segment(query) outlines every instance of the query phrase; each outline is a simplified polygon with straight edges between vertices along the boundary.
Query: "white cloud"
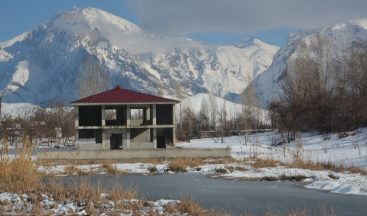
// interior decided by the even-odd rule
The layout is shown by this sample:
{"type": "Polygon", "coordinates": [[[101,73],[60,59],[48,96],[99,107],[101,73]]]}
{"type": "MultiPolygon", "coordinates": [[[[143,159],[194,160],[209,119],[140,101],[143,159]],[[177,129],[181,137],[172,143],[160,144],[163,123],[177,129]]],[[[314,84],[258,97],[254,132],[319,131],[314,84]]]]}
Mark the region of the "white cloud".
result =
{"type": "Polygon", "coordinates": [[[140,20],[144,29],[161,34],[180,35],[186,35],[192,33],[215,32],[244,33],[267,30],[282,27],[288,27],[306,29],[321,27],[353,19],[365,18],[367,9],[367,0],[147,0],[133,0],[130,3],[140,20]]]}

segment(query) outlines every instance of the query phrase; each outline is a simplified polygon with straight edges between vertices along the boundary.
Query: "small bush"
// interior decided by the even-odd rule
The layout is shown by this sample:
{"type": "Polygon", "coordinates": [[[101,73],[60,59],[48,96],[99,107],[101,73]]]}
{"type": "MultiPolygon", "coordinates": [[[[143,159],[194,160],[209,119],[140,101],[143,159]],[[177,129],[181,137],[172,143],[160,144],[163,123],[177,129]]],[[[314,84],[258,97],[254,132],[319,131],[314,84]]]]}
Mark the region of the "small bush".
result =
{"type": "Polygon", "coordinates": [[[339,179],[339,177],[331,173],[329,173],[328,176],[330,178],[336,180],[334,179],[339,179]]]}
{"type": "Polygon", "coordinates": [[[338,135],[338,136],[340,139],[345,138],[349,136],[349,134],[345,132],[340,132],[338,135]]]}
{"type": "Polygon", "coordinates": [[[168,168],[170,171],[177,172],[185,172],[187,171],[186,168],[189,167],[193,168],[199,166],[203,164],[203,159],[201,158],[177,158],[175,159],[174,159],[169,163],[168,168]]]}
{"type": "Polygon", "coordinates": [[[260,181],[277,181],[278,179],[278,178],[271,176],[266,176],[262,178],[261,177],[260,181]]]}
{"type": "Polygon", "coordinates": [[[226,168],[230,173],[233,172],[234,172],[235,168],[236,167],[230,166],[226,166],[226,168]]]}
{"type": "MultiPolygon", "coordinates": [[[[177,212],[184,213],[188,214],[186,215],[199,216],[227,216],[228,214],[212,210],[203,209],[200,205],[192,201],[188,200],[184,200],[182,201],[176,205],[177,212]]],[[[171,209],[170,211],[172,212],[173,210],[171,209]]]]}
{"type": "Polygon", "coordinates": [[[176,160],[172,161],[171,161],[168,166],[168,170],[169,170],[173,172],[187,172],[186,167],[187,167],[186,164],[182,163],[180,162],[182,161],[176,160]]]}
{"type": "Polygon", "coordinates": [[[71,165],[73,166],[66,166],[64,169],[65,174],[70,175],[74,175],[78,173],[79,172],[79,168],[78,170],[75,166],[71,165]]]}
{"type": "Polygon", "coordinates": [[[157,173],[158,171],[156,167],[154,166],[152,166],[148,168],[149,172],[152,173],[157,173]]]}
{"type": "Polygon", "coordinates": [[[118,174],[118,170],[117,170],[116,166],[112,166],[111,164],[103,164],[102,167],[103,168],[105,169],[106,173],[110,175],[114,175],[118,174]]]}
{"type": "Polygon", "coordinates": [[[216,173],[224,174],[228,173],[228,170],[224,168],[217,168],[213,171],[216,173]]]}
{"type": "Polygon", "coordinates": [[[294,175],[290,176],[282,175],[279,178],[279,180],[284,181],[302,181],[308,177],[301,175],[294,175]]]}

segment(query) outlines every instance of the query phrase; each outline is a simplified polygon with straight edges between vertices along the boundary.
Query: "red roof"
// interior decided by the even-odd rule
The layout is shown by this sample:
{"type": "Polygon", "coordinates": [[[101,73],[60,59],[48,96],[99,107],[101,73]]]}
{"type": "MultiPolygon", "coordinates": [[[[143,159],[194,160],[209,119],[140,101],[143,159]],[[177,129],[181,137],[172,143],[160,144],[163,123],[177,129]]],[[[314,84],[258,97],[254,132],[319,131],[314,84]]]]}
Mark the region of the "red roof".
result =
{"type": "Polygon", "coordinates": [[[114,88],[97,94],[80,99],[72,102],[72,104],[87,103],[108,103],[161,103],[177,103],[178,101],[161,97],[143,93],[136,92],[131,90],[123,89],[119,86],[114,87],[114,88]]]}

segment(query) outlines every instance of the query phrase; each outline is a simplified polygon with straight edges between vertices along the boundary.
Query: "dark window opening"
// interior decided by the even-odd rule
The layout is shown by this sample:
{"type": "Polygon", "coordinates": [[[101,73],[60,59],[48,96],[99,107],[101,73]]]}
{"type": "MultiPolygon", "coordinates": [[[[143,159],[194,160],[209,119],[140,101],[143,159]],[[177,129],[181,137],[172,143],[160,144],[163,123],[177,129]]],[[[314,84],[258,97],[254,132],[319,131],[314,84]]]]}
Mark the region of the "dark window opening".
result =
{"type": "Polygon", "coordinates": [[[173,105],[157,105],[156,108],[156,120],[158,125],[172,125],[173,123],[173,105]]]}
{"type": "Polygon", "coordinates": [[[83,130],[79,130],[79,138],[82,139],[95,139],[95,142],[101,144],[102,142],[102,130],[98,129],[81,129],[83,130]]]}
{"type": "Polygon", "coordinates": [[[82,126],[101,126],[102,124],[101,111],[101,107],[97,106],[80,106],[78,111],[79,113],[79,125],[82,126]]]}

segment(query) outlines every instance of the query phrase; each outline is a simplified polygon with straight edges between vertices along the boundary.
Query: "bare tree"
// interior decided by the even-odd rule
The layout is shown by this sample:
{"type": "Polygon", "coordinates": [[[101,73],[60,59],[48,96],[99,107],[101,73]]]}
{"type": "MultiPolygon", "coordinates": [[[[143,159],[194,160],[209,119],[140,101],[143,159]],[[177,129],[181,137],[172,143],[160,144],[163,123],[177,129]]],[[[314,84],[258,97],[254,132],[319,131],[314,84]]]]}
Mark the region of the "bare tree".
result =
{"type": "Polygon", "coordinates": [[[200,110],[198,115],[199,125],[199,130],[209,130],[210,126],[210,124],[208,115],[209,113],[209,109],[208,104],[205,98],[204,98],[201,103],[200,110]]]}
{"type": "Polygon", "coordinates": [[[219,124],[219,130],[221,141],[221,143],[224,143],[224,138],[226,129],[227,115],[227,110],[226,100],[223,99],[223,103],[221,107],[220,108],[218,115],[219,124]]]}
{"type": "Polygon", "coordinates": [[[210,122],[210,126],[212,130],[216,130],[217,116],[218,113],[217,100],[215,95],[211,93],[209,93],[209,102],[208,100],[209,106],[210,122]]]}

